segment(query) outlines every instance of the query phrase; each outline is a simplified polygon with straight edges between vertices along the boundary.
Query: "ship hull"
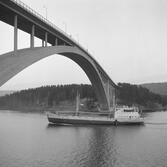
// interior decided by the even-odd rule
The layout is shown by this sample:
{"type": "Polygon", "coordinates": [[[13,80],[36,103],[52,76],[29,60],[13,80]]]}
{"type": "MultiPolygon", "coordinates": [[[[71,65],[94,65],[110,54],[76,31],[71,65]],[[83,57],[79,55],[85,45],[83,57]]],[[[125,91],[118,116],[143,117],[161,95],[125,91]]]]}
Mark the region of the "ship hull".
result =
{"type": "Polygon", "coordinates": [[[93,119],[88,118],[90,119],[79,117],[75,117],[74,115],[74,118],[70,118],[66,117],[68,118],[62,117],[64,118],[58,117],[48,116],[48,120],[50,123],[59,124],[73,124],[88,125],[114,125],[115,122],[114,119],[107,119],[109,120],[105,119],[107,120],[94,119],[92,118],[93,119]]]}
{"type": "Polygon", "coordinates": [[[106,118],[102,117],[104,118],[98,117],[93,117],[77,116],[59,116],[55,114],[56,115],[52,114],[48,114],[47,117],[48,117],[48,121],[51,123],[55,124],[59,124],[66,125],[64,124],[78,125],[76,124],[81,125],[138,125],[143,124],[143,121],[140,120],[140,121],[135,120],[135,121],[130,120],[132,121],[124,120],[126,121],[120,120],[122,121],[115,120],[114,118],[104,117],[106,118]]]}
{"type": "Polygon", "coordinates": [[[124,119],[126,120],[116,120],[115,123],[120,125],[143,125],[144,124],[144,120],[143,119],[135,120],[128,120],[124,119]],[[117,122],[118,123],[116,123],[116,122],[117,122]]]}

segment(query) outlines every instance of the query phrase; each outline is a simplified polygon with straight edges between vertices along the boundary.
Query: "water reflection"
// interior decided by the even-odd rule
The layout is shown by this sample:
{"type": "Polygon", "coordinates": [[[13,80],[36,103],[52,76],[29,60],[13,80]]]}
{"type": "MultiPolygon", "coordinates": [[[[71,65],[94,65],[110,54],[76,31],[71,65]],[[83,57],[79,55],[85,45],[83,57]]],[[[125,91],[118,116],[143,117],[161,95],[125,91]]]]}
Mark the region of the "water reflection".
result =
{"type": "Polygon", "coordinates": [[[111,126],[80,126],[82,125],[76,126],[63,126],[50,124],[47,126],[47,130],[51,130],[54,133],[58,134],[58,136],[62,139],[62,143],[66,142],[67,144],[67,141],[63,141],[64,138],[68,138],[68,142],[70,142],[70,146],[68,152],[70,152],[68,159],[76,160],[71,162],[72,166],[77,166],[77,165],[81,166],[96,167],[111,166],[115,167],[120,166],[123,159],[129,160],[127,165],[132,164],[131,159],[128,154],[133,154],[136,150],[133,148],[136,146],[134,143],[137,138],[142,136],[139,135],[141,130],[145,127],[143,126],[117,126],[119,127],[111,126]],[[63,130],[64,134],[61,134],[63,130]],[[131,148],[128,147],[131,146],[131,148]],[[132,153],[131,151],[132,148],[132,153]]]}
{"type": "Polygon", "coordinates": [[[113,166],[116,162],[117,152],[116,154],[116,149],[114,145],[114,136],[115,127],[109,126],[80,126],[62,126],[58,125],[48,124],[47,129],[50,130],[55,131],[55,133],[59,133],[59,129],[66,131],[66,135],[68,133],[67,130],[71,132],[68,135],[68,140],[71,140],[71,136],[73,139],[73,143],[71,143],[71,146],[73,145],[74,147],[70,147],[71,151],[67,150],[73,154],[69,155],[74,157],[69,157],[76,160],[75,164],[74,162],[72,163],[75,167],[75,165],[95,167],[101,167],[106,165],[106,162],[113,166]]]}
{"type": "Polygon", "coordinates": [[[75,147],[70,147],[71,151],[69,149],[68,151],[73,153],[69,156],[73,155],[73,158],[71,157],[73,159],[77,160],[76,164],[72,163],[75,167],[75,165],[95,167],[101,167],[106,166],[106,164],[114,166],[115,163],[116,165],[117,159],[117,149],[115,143],[115,133],[116,127],[110,126],[62,126],[50,124],[48,124],[47,129],[54,131],[56,132],[54,133],[59,133],[59,129],[63,130],[63,131],[68,129],[70,131],[70,135],[68,135],[68,137],[69,141],[71,137],[74,136],[74,138],[73,143],[74,142],[71,146],[74,144],[74,146],[75,147]]]}
{"type": "MultiPolygon", "coordinates": [[[[167,124],[147,124],[144,126],[117,126],[119,127],[111,126],[64,126],[48,124],[46,116],[36,115],[30,114],[0,113],[0,167],[10,166],[9,167],[25,166],[48,167],[52,166],[61,167],[112,167],[133,167],[158,166],[165,167],[167,162],[167,147],[166,145],[167,131],[166,132],[167,124]]],[[[146,121],[163,123],[167,122],[167,113],[152,113],[149,118],[149,113],[146,121]]]]}
{"type": "Polygon", "coordinates": [[[115,127],[96,127],[92,129],[92,131],[90,139],[90,146],[88,151],[89,155],[89,161],[83,165],[85,166],[100,167],[105,166],[111,164],[113,167],[116,162],[117,153],[116,150],[114,140],[115,140],[115,136],[114,131],[115,127]]]}

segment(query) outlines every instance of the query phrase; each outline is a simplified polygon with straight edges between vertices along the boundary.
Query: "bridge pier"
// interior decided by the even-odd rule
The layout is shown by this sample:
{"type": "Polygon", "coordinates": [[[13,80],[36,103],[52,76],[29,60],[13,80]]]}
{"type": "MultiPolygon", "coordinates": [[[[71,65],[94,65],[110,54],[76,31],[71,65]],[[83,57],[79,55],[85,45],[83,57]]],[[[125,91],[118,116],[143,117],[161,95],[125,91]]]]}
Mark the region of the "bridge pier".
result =
{"type": "Polygon", "coordinates": [[[45,47],[47,47],[48,37],[48,33],[46,31],[45,33],[45,47]]]}
{"type": "Polygon", "coordinates": [[[56,37],[55,42],[55,46],[59,45],[58,44],[58,39],[56,37]]]}
{"type": "Polygon", "coordinates": [[[114,108],[116,104],[115,93],[116,95],[115,88],[111,85],[109,80],[107,80],[105,84],[104,82],[106,95],[107,97],[108,109],[111,115],[114,114],[114,108]]]}
{"type": "Polygon", "coordinates": [[[32,28],[30,40],[30,47],[33,48],[34,48],[34,41],[35,29],[35,25],[33,23],[32,28]]]}
{"type": "Polygon", "coordinates": [[[18,17],[16,14],[14,17],[14,52],[16,52],[18,48],[18,26],[17,28],[18,22],[18,17]]]}
{"type": "Polygon", "coordinates": [[[109,79],[107,82],[107,97],[109,112],[111,109],[110,96],[110,88],[109,79]]]}
{"type": "Polygon", "coordinates": [[[44,47],[44,40],[42,40],[42,47],[44,47]]]}

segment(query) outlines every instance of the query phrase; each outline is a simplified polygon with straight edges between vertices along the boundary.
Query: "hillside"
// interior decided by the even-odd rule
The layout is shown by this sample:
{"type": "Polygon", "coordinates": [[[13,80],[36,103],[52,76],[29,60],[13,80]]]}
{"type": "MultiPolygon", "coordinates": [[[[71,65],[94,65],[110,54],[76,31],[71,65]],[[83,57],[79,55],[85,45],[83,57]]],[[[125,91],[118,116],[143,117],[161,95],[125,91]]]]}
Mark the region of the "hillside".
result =
{"type": "MultiPolygon", "coordinates": [[[[48,86],[32,89],[24,90],[0,97],[0,109],[6,109],[26,111],[26,110],[30,111],[34,111],[36,110],[41,111],[48,108],[60,111],[74,111],[76,106],[76,98],[77,92],[79,92],[84,112],[85,111],[97,111],[98,106],[99,107],[95,93],[91,85],[78,85],[72,84],[74,85],[64,85],[52,86],[48,86]]],[[[167,97],[156,94],[151,92],[146,88],[137,85],[133,85],[126,83],[119,83],[118,85],[119,89],[117,90],[117,94],[116,96],[118,105],[136,105],[140,107],[145,110],[155,111],[160,110],[166,110],[167,106],[167,97]]]]}
{"type": "Polygon", "coordinates": [[[97,101],[93,90],[91,85],[87,85],[85,84],[77,85],[73,84],[71,85],[67,85],[49,86],[41,87],[32,89],[22,90],[9,95],[1,96],[0,99],[0,108],[3,109],[20,110],[34,110],[32,109],[38,110],[42,110],[46,108],[53,108],[59,110],[74,110],[74,109],[76,105],[76,96],[78,91],[81,99],[87,99],[85,102],[88,107],[91,105],[90,101],[97,101]]]}
{"type": "Polygon", "coordinates": [[[146,88],[150,90],[151,92],[162,95],[167,95],[167,82],[163,82],[165,83],[152,83],[142,84],[141,86],[146,88]]]}
{"type": "Polygon", "coordinates": [[[150,92],[148,89],[141,86],[128,84],[129,83],[120,83],[118,84],[119,88],[118,96],[121,104],[128,105],[136,105],[140,106],[145,109],[148,110],[159,110],[166,109],[167,105],[167,97],[165,96],[164,96],[150,92]]]}

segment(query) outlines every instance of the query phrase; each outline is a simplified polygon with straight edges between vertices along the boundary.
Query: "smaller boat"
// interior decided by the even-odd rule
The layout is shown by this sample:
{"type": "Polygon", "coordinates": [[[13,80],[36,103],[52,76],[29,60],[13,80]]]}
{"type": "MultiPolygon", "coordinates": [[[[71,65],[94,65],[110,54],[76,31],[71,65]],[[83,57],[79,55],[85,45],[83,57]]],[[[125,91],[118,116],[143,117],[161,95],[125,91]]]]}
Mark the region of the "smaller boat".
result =
{"type": "Polygon", "coordinates": [[[140,112],[139,114],[139,109],[137,107],[133,107],[123,106],[124,107],[116,108],[116,110],[114,116],[115,123],[118,124],[144,124],[144,118],[142,118],[140,112]]]}

